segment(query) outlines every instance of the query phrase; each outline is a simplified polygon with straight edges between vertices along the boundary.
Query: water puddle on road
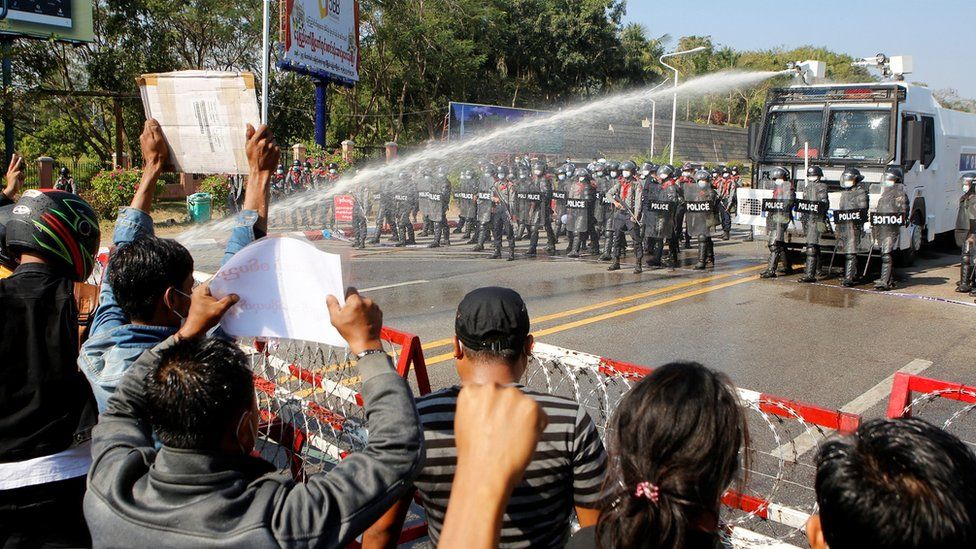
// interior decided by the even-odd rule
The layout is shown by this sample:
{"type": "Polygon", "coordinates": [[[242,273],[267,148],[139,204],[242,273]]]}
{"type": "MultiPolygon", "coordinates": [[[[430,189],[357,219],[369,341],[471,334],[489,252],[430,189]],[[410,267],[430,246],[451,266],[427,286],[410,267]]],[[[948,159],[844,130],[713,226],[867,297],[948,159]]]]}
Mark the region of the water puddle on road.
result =
{"type": "Polygon", "coordinates": [[[782,295],[787,298],[812,304],[820,305],[837,308],[849,308],[856,305],[860,297],[859,292],[850,291],[846,291],[842,288],[826,286],[802,284],[797,283],[795,289],[783,293],[782,295]]]}

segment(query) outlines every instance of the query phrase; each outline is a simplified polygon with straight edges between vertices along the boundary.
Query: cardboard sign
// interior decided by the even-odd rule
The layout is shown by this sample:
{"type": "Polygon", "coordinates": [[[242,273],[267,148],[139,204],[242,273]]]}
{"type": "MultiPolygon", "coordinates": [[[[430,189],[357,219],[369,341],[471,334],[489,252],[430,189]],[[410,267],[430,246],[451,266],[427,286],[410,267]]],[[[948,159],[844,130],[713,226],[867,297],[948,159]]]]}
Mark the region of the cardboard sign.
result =
{"type": "Polygon", "coordinates": [[[334,295],[343,305],[344,297],[340,255],[324,253],[304,240],[284,237],[257,240],[234,255],[216,274],[210,283],[211,293],[219,299],[229,294],[237,294],[241,299],[223,318],[220,325],[228,334],[238,337],[271,337],[320,342],[328,345],[346,347],[346,343],[331,323],[326,301],[327,295],[334,295]]]}
{"type": "Polygon", "coordinates": [[[900,226],[905,225],[906,219],[906,215],[903,213],[889,213],[881,214],[883,213],[872,212],[870,215],[870,223],[874,226],[900,226]]]}
{"type": "Polygon", "coordinates": [[[355,204],[352,195],[345,194],[347,195],[338,195],[334,197],[334,204],[335,220],[338,222],[344,222],[351,223],[353,219],[353,212],[355,204]]]}
{"type": "Polygon", "coordinates": [[[706,212],[712,212],[713,210],[714,203],[710,201],[690,201],[686,203],[687,211],[695,213],[706,212]]]}
{"type": "Polygon", "coordinates": [[[858,209],[856,210],[834,210],[833,215],[833,219],[835,223],[853,223],[862,224],[868,221],[867,209],[858,209]]]}
{"type": "Polygon", "coordinates": [[[246,72],[196,71],[178,71],[168,73],[146,74],[137,79],[146,116],[158,120],[170,149],[169,158],[176,172],[214,174],[247,174],[249,170],[245,152],[246,126],[249,122],[256,128],[260,122],[254,76],[246,72]]]}

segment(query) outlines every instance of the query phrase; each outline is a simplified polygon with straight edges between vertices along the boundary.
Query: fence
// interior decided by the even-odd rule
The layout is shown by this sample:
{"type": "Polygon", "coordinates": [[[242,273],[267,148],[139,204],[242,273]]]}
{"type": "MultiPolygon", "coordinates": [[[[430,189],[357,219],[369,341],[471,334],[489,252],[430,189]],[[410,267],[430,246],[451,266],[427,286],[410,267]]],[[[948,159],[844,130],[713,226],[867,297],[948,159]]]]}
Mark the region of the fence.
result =
{"type": "MultiPolygon", "coordinates": [[[[65,167],[69,169],[79,192],[87,191],[90,187],[91,180],[98,172],[112,168],[111,163],[104,163],[99,160],[86,158],[78,159],[55,159],[52,177],[52,183],[57,181],[61,169],[65,167]]],[[[24,170],[25,174],[25,188],[38,188],[40,183],[40,170],[39,163],[35,160],[25,160],[24,170]]]]}
{"type": "Polygon", "coordinates": [[[894,377],[887,413],[888,418],[911,417],[919,417],[939,426],[964,441],[971,450],[976,451],[976,422],[973,417],[976,406],[976,387],[899,372],[894,377]]]}

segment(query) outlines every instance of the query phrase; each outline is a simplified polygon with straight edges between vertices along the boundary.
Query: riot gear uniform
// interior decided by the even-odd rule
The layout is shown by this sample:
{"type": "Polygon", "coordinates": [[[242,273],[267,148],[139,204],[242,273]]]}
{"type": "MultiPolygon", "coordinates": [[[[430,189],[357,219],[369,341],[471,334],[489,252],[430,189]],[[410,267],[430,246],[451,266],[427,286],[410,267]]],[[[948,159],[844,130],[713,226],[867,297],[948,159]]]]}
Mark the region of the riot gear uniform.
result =
{"type": "Polygon", "coordinates": [[[716,184],[718,192],[723,204],[723,208],[720,212],[723,232],[722,240],[729,240],[730,236],[732,217],[737,207],[737,181],[732,177],[731,172],[728,168],[722,168],[721,175],[716,184]]]}
{"type": "MultiPolygon", "coordinates": [[[[678,189],[673,180],[674,170],[670,165],[662,165],[654,173],[650,173],[644,178],[643,197],[643,210],[642,217],[646,247],[650,257],[647,262],[648,267],[661,267],[664,241],[673,239],[675,234],[674,225],[674,219],[680,201],[678,189]]],[[[676,245],[672,243],[669,247],[670,264],[675,268],[678,264],[678,250],[676,245]]]]}
{"type": "Polygon", "coordinates": [[[418,198],[417,190],[410,177],[409,173],[402,171],[398,175],[393,197],[394,207],[398,232],[397,247],[403,247],[407,245],[416,244],[413,225],[410,218],[411,213],[415,211],[418,198]]]}
{"type": "Polygon", "coordinates": [[[785,274],[792,275],[792,265],[785,242],[789,226],[792,220],[792,214],[795,198],[789,171],[782,167],[776,167],[769,173],[769,179],[764,179],[762,183],[765,189],[773,191],[772,198],[763,200],[763,209],[766,213],[767,244],[769,253],[767,269],[760,273],[760,278],[772,278],[777,276],[777,267],[782,259],[785,274]]]}
{"type": "Polygon", "coordinates": [[[828,188],[822,179],[824,174],[819,166],[810,166],[807,171],[807,176],[805,180],[798,184],[798,191],[803,195],[796,203],[796,210],[806,240],[804,274],[798,281],[806,283],[816,282],[821,250],[821,236],[829,230],[826,217],[829,206],[828,188]]]}
{"type": "Polygon", "coordinates": [[[492,215],[492,220],[494,240],[494,252],[490,259],[497,259],[501,257],[502,236],[504,234],[508,241],[509,255],[507,259],[511,261],[515,259],[515,240],[514,227],[520,222],[514,212],[512,204],[515,197],[515,183],[510,179],[502,179],[492,184],[492,200],[493,204],[492,215]]]}
{"type": "Polygon", "coordinates": [[[956,287],[955,291],[960,293],[973,292],[974,253],[976,246],[976,173],[968,172],[961,175],[960,182],[962,193],[959,202],[959,207],[956,224],[955,235],[956,243],[962,248],[960,271],[960,279],[956,287]]]}
{"type": "Polygon", "coordinates": [[[468,169],[462,169],[460,177],[460,182],[458,190],[454,193],[454,197],[458,206],[459,212],[459,220],[458,225],[454,232],[458,234],[463,231],[463,239],[470,241],[472,237],[472,232],[476,224],[475,218],[477,210],[477,181],[474,170],[468,169]]]}
{"type": "Polygon", "coordinates": [[[705,269],[710,262],[714,266],[714,249],[711,234],[717,222],[717,209],[720,205],[720,200],[710,181],[711,177],[707,170],[697,170],[694,184],[685,184],[683,188],[685,200],[685,216],[688,235],[697,239],[698,247],[698,261],[694,267],[698,270],[705,269]]]}
{"type": "Polygon", "coordinates": [[[619,262],[621,253],[621,248],[626,246],[626,234],[630,233],[636,259],[635,274],[643,272],[643,244],[641,218],[643,207],[643,189],[641,183],[634,176],[636,168],[633,162],[627,161],[621,167],[622,174],[614,185],[608,190],[608,197],[614,207],[614,212],[612,222],[613,234],[611,242],[611,250],[612,262],[608,270],[612,271],[619,270],[620,266],[619,262]]]}
{"type": "Polygon", "coordinates": [[[67,192],[73,194],[77,194],[77,191],[74,179],[71,177],[70,172],[67,167],[62,167],[60,171],[58,179],[54,186],[55,190],[67,192]]]}
{"type": "Polygon", "coordinates": [[[591,230],[591,221],[592,203],[594,199],[594,189],[589,170],[582,168],[577,168],[574,173],[573,178],[567,188],[567,217],[566,226],[570,236],[571,248],[566,257],[579,258],[584,239],[583,235],[591,230]]]}
{"type": "Polygon", "coordinates": [[[353,247],[359,249],[365,249],[367,234],[367,221],[372,200],[372,193],[369,185],[365,183],[361,183],[351,194],[353,201],[352,223],[353,225],[353,247]]]}
{"type": "Polygon", "coordinates": [[[447,215],[451,193],[451,184],[447,176],[446,169],[441,165],[432,179],[432,185],[429,191],[430,210],[429,215],[434,233],[434,241],[427,247],[432,248],[440,247],[442,240],[446,245],[450,245],[450,234],[447,215]]]}
{"type": "Polygon", "coordinates": [[[397,240],[398,230],[396,225],[397,221],[395,212],[396,208],[394,201],[394,196],[396,192],[397,181],[393,179],[390,183],[381,185],[377,192],[378,206],[378,210],[376,218],[376,233],[370,243],[375,244],[379,244],[382,230],[384,224],[389,225],[392,235],[391,240],[397,240]]]}
{"type": "MultiPolygon", "coordinates": [[[[676,220],[675,229],[678,234],[675,242],[679,243],[683,234],[684,246],[687,249],[691,248],[690,235],[685,226],[684,221],[686,210],[686,206],[683,202],[679,206],[676,216],[676,220]]],[[[684,188],[690,185],[695,185],[694,170],[690,164],[684,164],[681,169],[680,175],[677,179],[677,183],[682,195],[684,195],[684,188]]]]}
{"type": "Polygon", "coordinates": [[[603,253],[599,258],[602,262],[611,260],[610,240],[612,236],[612,228],[614,207],[608,200],[607,193],[609,189],[616,181],[609,176],[606,169],[611,165],[614,169],[614,173],[619,173],[617,163],[611,163],[607,166],[598,162],[595,167],[594,181],[596,188],[596,192],[594,204],[594,218],[595,222],[591,252],[595,254],[600,253],[601,246],[598,239],[602,238],[603,253]]]}
{"type": "Polygon", "coordinates": [[[492,172],[493,167],[489,164],[478,182],[476,219],[478,227],[477,243],[472,249],[472,251],[483,251],[485,243],[491,234],[493,221],[494,201],[493,202],[495,179],[492,172]]]}
{"type": "Polygon", "coordinates": [[[882,179],[882,191],[874,214],[871,218],[874,240],[880,249],[881,261],[881,270],[879,278],[875,284],[875,290],[886,291],[893,288],[893,260],[892,253],[898,246],[901,227],[908,225],[909,213],[909,199],[904,189],[902,168],[891,166],[886,169],[882,179]]]}
{"type": "Polygon", "coordinates": [[[857,254],[860,248],[864,224],[867,220],[867,210],[869,206],[869,199],[868,192],[862,185],[863,177],[857,168],[848,168],[843,173],[841,179],[842,191],[840,201],[840,209],[834,212],[834,221],[836,228],[837,246],[839,252],[844,254],[845,261],[843,285],[849,287],[854,286],[858,280],[857,269],[857,254]]]}
{"type": "Polygon", "coordinates": [[[572,181],[575,168],[572,164],[565,164],[557,170],[557,175],[556,180],[553,184],[553,203],[554,209],[553,214],[555,239],[554,244],[558,244],[558,238],[565,230],[565,226],[563,219],[567,212],[566,204],[567,196],[566,190],[568,186],[572,181]]]}

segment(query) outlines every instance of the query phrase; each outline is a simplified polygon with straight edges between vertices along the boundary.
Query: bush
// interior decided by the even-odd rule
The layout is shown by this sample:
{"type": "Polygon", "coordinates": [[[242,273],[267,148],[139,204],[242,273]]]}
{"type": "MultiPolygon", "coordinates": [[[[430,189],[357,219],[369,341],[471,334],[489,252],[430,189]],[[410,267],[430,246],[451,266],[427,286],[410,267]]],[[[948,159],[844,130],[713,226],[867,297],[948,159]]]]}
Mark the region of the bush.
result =
{"type": "MultiPolygon", "coordinates": [[[[117,169],[110,171],[101,171],[92,178],[90,190],[84,196],[97,212],[102,219],[116,219],[119,208],[130,204],[142,175],[142,169],[117,169]]],[[[166,187],[160,179],[157,183],[154,195],[154,200],[160,196],[166,187]]]]}
{"type": "Polygon", "coordinates": [[[230,190],[228,184],[226,175],[211,175],[204,179],[200,185],[200,192],[204,192],[210,194],[212,198],[212,208],[214,212],[226,212],[227,200],[230,190]]]}

